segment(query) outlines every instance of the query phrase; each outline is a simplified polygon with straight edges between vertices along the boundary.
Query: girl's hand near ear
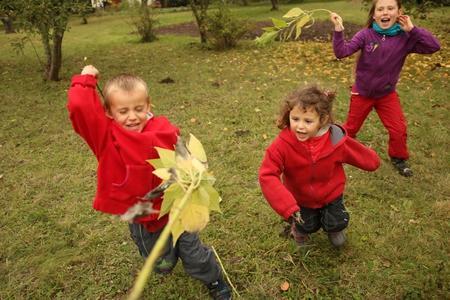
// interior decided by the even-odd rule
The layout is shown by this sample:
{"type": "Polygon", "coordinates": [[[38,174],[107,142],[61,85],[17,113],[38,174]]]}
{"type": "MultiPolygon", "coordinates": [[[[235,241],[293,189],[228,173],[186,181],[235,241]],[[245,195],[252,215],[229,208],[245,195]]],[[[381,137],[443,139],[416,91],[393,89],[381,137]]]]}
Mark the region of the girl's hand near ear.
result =
{"type": "Polygon", "coordinates": [[[414,26],[409,16],[407,15],[400,15],[398,18],[398,22],[403,30],[403,31],[408,32],[410,32],[414,27],[414,26]]]}
{"type": "Polygon", "coordinates": [[[91,65],[86,65],[82,70],[81,75],[91,75],[98,79],[99,76],[99,72],[95,67],[91,65]]]}
{"type": "Polygon", "coordinates": [[[330,15],[330,19],[332,23],[333,23],[335,27],[335,31],[339,32],[344,30],[343,25],[342,27],[343,22],[342,18],[337,14],[333,12],[330,15]]]}

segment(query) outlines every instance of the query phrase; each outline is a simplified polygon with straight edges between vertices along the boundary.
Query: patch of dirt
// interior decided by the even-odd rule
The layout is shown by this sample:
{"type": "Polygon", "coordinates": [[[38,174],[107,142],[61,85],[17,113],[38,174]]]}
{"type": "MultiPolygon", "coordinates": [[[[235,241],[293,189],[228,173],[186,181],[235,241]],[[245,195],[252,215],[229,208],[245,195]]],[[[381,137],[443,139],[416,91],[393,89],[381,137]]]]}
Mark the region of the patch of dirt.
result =
{"type": "MultiPolygon", "coordinates": [[[[299,40],[320,41],[330,41],[333,30],[333,25],[328,21],[317,21],[309,28],[303,28],[302,33],[299,40]]],[[[184,23],[160,27],[155,30],[157,34],[173,34],[178,35],[199,36],[199,31],[195,22],[191,22],[187,23],[184,23]]],[[[246,39],[253,39],[261,35],[263,32],[262,28],[273,26],[272,22],[270,20],[266,21],[262,21],[251,24],[249,32],[243,37],[246,39]]],[[[358,31],[362,29],[361,25],[350,23],[344,23],[346,38],[350,38],[358,31]]]]}

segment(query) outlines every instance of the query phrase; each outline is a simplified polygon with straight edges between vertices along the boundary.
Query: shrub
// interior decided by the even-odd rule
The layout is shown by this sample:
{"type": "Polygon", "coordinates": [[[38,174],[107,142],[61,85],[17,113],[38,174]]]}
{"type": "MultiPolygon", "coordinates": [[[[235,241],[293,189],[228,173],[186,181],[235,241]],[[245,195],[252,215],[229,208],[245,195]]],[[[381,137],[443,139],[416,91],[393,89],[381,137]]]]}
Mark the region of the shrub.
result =
{"type": "Polygon", "coordinates": [[[155,26],[158,22],[156,19],[152,9],[146,6],[140,8],[138,18],[133,21],[133,24],[137,32],[141,38],[141,42],[145,43],[146,42],[151,42],[157,39],[155,32],[155,26]]]}
{"type": "Polygon", "coordinates": [[[248,30],[249,26],[247,21],[239,19],[233,15],[229,8],[225,4],[221,4],[216,12],[212,13],[208,18],[207,22],[208,34],[208,39],[211,44],[215,49],[222,50],[232,48],[236,46],[239,39],[241,39],[248,30]]]}

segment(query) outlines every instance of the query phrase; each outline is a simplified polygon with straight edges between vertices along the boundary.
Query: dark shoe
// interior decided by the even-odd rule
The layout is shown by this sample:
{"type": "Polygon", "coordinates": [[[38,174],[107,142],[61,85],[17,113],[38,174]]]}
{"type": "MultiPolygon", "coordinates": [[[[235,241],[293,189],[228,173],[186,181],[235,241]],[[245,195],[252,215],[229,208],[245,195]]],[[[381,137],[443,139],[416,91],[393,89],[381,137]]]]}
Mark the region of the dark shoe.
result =
{"type": "Polygon", "coordinates": [[[398,158],[392,157],[391,160],[392,164],[399,173],[401,175],[406,177],[410,177],[414,174],[413,173],[406,160],[398,158]]]}
{"type": "Polygon", "coordinates": [[[328,237],[333,246],[338,247],[340,247],[344,245],[346,240],[346,237],[344,231],[342,230],[343,231],[335,232],[328,232],[328,237]]]}
{"type": "Polygon", "coordinates": [[[230,289],[228,285],[223,278],[219,278],[218,280],[212,283],[208,284],[207,283],[208,290],[209,288],[209,293],[212,298],[212,299],[219,300],[228,300],[232,299],[232,294],[230,289]]]}
{"type": "Polygon", "coordinates": [[[291,228],[291,234],[298,246],[304,246],[309,239],[309,235],[298,231],[295,225],[295,223],[292,223],[291,228]]]}

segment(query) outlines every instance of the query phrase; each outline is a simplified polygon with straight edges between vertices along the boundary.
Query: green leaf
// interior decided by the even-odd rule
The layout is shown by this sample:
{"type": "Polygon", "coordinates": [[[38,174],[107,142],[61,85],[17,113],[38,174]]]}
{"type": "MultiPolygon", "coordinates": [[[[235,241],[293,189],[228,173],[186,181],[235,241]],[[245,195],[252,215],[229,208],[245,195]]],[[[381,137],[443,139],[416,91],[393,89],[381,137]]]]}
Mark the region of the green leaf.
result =
{"type": "Polygon", "coordinates": [[[163,168],[164,166],[161,160],[162,159],[150,159],[146,161],[155,169],[163,168]]]}
{"type": "Polygon", "coordinates": [[[171,176],[171,173],[169,172],[169,168],[161,168],[154,170],[152,173],[158,177],[165,181],[169,180],[171,176]]]}
{"type": "Polygon", "coordinates": [[[170,168],[176,165],[175,156],[175,151],[158,147],[155,147],[156,151],[157,151],[161,161],[164,167],[169,168],[170,168]]]}
{"type": "Polygon", "coordinates": [[[274,27],[263,27],[262,30],[266,32],[270,32],[278,30],[274,27]]]}
{"type": "Polygon", "coordinates": [[[202,177],[202,181],[211,184],[209,185],[213,185],[215,183],[216,179],[211,173],[207,172],[205,172],[202,177]]]}
{"type": "MultiPolygon", "coordinates": [[[[209,204],[209,209],[213,211],[216,211],[222,213],[219,203],[221,202],[221,198],[219,194],[215,188],[211,185],[203,182],[199,187],[199,191],[200,195],[208,194],[209,204]]],[[[205,197],[207,196],[203,196],[201,197],[205,197]]]]}
{"type": "Polygon", "coordinates": [[[287,22],[281,19],[272,18],[272,21],[275,27],[279,29],[281,29],[287,27],[287,22]]]}
{"type": "Polygon", "coordinates": [[[275,40],[276,36],[278,35],[278,31],[273,31],[271,32],[265,32],[259,37],[255,39],[255,42],[260,45],[265,45],[275,40]]]}
{"type": "Polygon", "coordinates": [[[198,186],[200,187],[193,191],[191,199],[191,203],[202,206],[209,207],[210,202],[209,201],[209,195],[201,192],[204,190],[200,188],[202,187],[200,186],[198,186]]]}
{"type": "Polygon", "coordinates": [[[190,137],[187,147],[192,156],[193,156],[199,160],[201,162],[206,163],[207,161],[206,153],[205,152],[203,147],[201,143],[194,135],[190,134],[190,137]]]}
{"type": "Polygon", "coordinates": [[[284,18],[294,18],[300,16],[301,14],[305,14],[305,13],[302,9],[298,8],[293,8],[287,12],[283,17],[284,18]]]}
{"type": "Polygon", "coordinates": [[[157,218],[160,218],[170,212],[171,209],[175,201],[175,200],[180,199],[184,196],[184,191],[178,183],[174,183],[168,187],[164,193],[163,199],[160,210],[159,217],[157,218]]]}

